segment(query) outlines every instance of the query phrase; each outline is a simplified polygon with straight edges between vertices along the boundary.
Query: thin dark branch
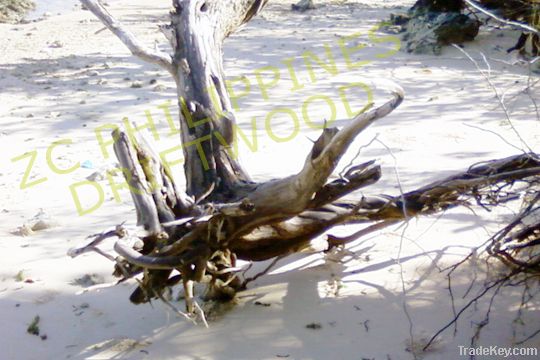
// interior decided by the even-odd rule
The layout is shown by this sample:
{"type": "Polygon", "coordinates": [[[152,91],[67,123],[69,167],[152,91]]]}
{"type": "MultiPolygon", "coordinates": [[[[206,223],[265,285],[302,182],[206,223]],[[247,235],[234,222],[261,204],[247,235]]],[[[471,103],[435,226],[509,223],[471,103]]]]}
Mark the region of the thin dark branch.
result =
{"type": "Polygon", "coordinates": [[[428,342],[424,347],[423,350],[426,351],[436,338],[443,332],[448,328],[453,325],[468,308],[481,298],[493,288],[497,286],[511,278],[516,273],[512,271],[512,273],[488,286],[485,287],[482,292],[469,301],[456,315],[451,321],[433,335],[428,342]]]}

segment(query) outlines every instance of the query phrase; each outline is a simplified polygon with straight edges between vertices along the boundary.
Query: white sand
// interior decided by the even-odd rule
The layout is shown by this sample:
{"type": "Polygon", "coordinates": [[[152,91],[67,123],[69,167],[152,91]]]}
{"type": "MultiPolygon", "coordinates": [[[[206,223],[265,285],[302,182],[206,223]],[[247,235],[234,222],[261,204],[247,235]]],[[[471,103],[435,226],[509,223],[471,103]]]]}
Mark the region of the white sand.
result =
{"type": "MultiPolygon", "coordinates": [[[[67,249],[84,244],[87,235],[108,229],[125,220],[132,225],[136,218],[128,191],[121,189],[118,203],[106,179],[99,182],[104,202],[92,212],[80,217],[69,188],[93,173],[114,166],[114,156],[104,159],[94,131],[107,124],[120,124],[124,117],[144,124],[146,109],[152,113],[159,136],[158,147],[163,151],[178,145],[178,136],[172,136],[160,105],[175,98],[174,83],[164,71],[135,59],[115,37],[105,30],[89,12],[78,10],[24,25],[0,25],[0,142],[3,153],[0,162],[0,314],[1,324],[0,355],[1,359],[269,359],[279,357],[293,359],[405,359],[414,357],[406,350],[412,334],[416,348],[453,317],[445,277],[438,272],[484,241],[504,223],[513,210],[505,207],[489,213],[477,207],[450,210],[444,216],[410,220],[408,225],[362,239],[348,247],[355,255],[338,264],[319,255],[297,255],[279,262],[276,272],[261,278],[239,296],[237,306],[205,327],[192,325],[179,318],[159,302],[140,306],[130,304],[128,298],[136,282],[87,292],[76,280],[89,273],[107,283],[113,281],[111,263],[93,253],[73,259],[66,256],[67,249]],[[32,219],[41,210],[57,223],[55,227],[23,237],[11,233],[32,219]],[[25,333],[35,315],[41,316],[40,329],[46,340],[25,333]],[[66,174],[55,173],[51,161],[58,171],[80,163],[86,165],[66,174]],[[24,172],[35,156],[28,178],[24,172]],[[322,325],[320,329],[305,328],[313,323],[322,325]],[[134,82],[142,82],[142,88],[130,88],[134,82]],[[52,142],[69,141],[51,149],[52,142]],[[34,185],[21,189],[22,180],[34,185]],[[255,306],[256,300],[271,306],[255,306]]],[[[308,102],[310,95],[326,95],[336,104],[336,126],[345,125],[348,117],[339,95],[339,87],[360,81],[382,87],[372,92],[378,105],[390,97],[380,83],[393,80],[406,90],[406,101],[393,113],[362,134],[340,166],[346,165],[361,145],[367,144],[377,133],[379,141],[362,150],[359,160],[377,159],[383,165],[383,178],[367,192],[397,194],[400,186],[406,191],[478,162],[514,154],[526,148],[509,125],[484,78],[458,50],[448,47],[440,57],[410,55],[399,52],[387,58],[375,57],[396,47],[392,42],[377,42],[367,34],[377,23],[414,1],[350,1],[344,6],[335,1],[318,1],[326,6],[305,14],[290,13],[290,1],[272,1],[261,15],[227,41],[225,50],[227,74],[232,80],[242,77],[251,83],[251,92],[239,100],[238,118],[242,129],[251,135],[251,118],[255,119],[258,148],[254,153],[244,143],[240,147],[241,159],[255,180],[284,176],[299,169],[317,134],[302,117],[302,107],[308,100],[307,110],[311,120],[319,124],[332,113],[322,100],[308,102]],[[298,132],[291,141],[276,143],[265,129],[265,116],[280,107],[290,108],[298,117],[298,132]],[[325,59],[325,45],[333,53],[339,74],[331,75],[315,65],[318,82],[312,83],[300,55],[307,50],[325,59]],[[267,66],[279,67],[281,80],[262,97],[254,71],[267,66]],[[352,55],[353,61],[370,60],[365,66],[349,70],[337,41],[354,34],[345,46],[365,43],[365,47],[352,55]],[[292,82],[283,60],[295,57],[292,63],[303,89],[291,92],[292,82]],[[510,145],[491,132],[504,136],[510,145]]],[[[503,50],[513,45],[518,35],[514,32],[483,30],[475,42],[464,47],[483,65],[479,50],[489,59],[493,84],[505,93],[514,126],[528,146],[537,151],[540,140],[539,123],[529,97],[521,92],[527,84],[527,70],[510,64],[512,58],[503,50]]],[[[156,39],[165,50],[166,44],[156,25],[165,22],[169,1],[151,6],[144,0],[109,1],[111,11],[152,47],[156,39]]],[[[522,289],[504,288],[494,304],[489,325],[484,328],[479,344],[512,346],[512,322],[522,289]]],[[[468,346],[474,330],[471,323],[482,321],[489,299],[485,298],[459,321],[455,337],[449,328],[425,359],[459,359],[459,345],[468,346]]],[[[463,275],[455,280],[456,306],[464,305],[479,288],[475,286],[469,298],[461,299],[476,271],[482,278],[482,268],[466,264],[463,275]]],[[[295,130],[290,118],[277,114],[269,126],[275,136],[285,138],[295,130]]],[[[525,326],[515,326],[517,340],[538,325],[539,309],[537,305],[524,315],[525,326]]],[[[87,185],[76,188],[84,209],[98,201],[96,188],[87,185]]],[[[355,110],[366,104],[363,92],[351,92],[348,99],[355,110]]],[[[335,229],[334,234],[350,234],[356,227],[335,229]]],[[[263,81],[271,81],[271,70],[261,70],[263,81]]],[[[236,81],[233,89],[241,93],[243,81],[236,81]]],[[[531,95],[540,102],[538,85],[531,95]]],[[[539,339],[530,341],[527,346],[540,346],[539,339]]],[[[181,180],[181,165],[175,165],[177,176],[181,180]]],[[[107,141],[109,129],[99,132],[107,141]]]]}

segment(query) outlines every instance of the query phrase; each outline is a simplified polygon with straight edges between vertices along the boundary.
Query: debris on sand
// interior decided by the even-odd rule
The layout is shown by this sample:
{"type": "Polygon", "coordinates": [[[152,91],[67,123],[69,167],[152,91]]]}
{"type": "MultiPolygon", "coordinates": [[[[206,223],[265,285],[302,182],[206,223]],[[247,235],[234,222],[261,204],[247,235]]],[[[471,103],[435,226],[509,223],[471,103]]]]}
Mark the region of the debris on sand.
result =
{"type": "Polygon", "coordinates": [[[35,2],[28,0],[2,0],[0,3],[0,23],[15,22],[20,22],[29,11],[35,8],[35,2]]]}
{"type": "Polygon", "coordinates": [[[33,235],[34,233],[52,228],[59,226],[59,223],[48,215],[42,208],[33,218],[26,222],[21,226],[11,232],[11,234],[24,237],[33,235]]]}
{"type": "Polygon", "coordinates": [[[104,277],[100,275],[96,274],[86,274],[81,277],[74,280],[73,283],[74,284],[87,288],[98,284],[103,284],[105,281],[104,277]]]}
{"type": "Polygon", "coordinates": [[[27,331],[29,334],[39,336],[40,334],[39,321],[40,323],[40,316],[38,315],[36,315],[30,324],[27,329],[27,331]]]}

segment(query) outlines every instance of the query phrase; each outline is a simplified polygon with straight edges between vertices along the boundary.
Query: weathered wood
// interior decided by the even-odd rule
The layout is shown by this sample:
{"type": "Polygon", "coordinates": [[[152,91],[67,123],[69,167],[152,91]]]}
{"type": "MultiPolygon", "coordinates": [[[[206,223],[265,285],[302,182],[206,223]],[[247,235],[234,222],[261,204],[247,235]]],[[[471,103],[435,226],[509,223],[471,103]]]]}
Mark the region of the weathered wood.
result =
{"type": "Polygon", "coordinates": [[[235,120],[225,82],[222,47],[224,39],[238,27],[251,19],[267,2],[259,0],[194,0],[182,1],[176,0],[171,15],[171,28],[173,35],[172,45],[174,50],[173,61],[174,72],[180,104],[182,109],[180,121],[185,164],[187,193],[197,197],[211,189],[222,196],[209,197],[209,199],[221,197],[226,193],[234,193],[234,189],[241,183],[251,180],[238,161],[232,158],[227,150],[230,148],[235,120]],[[214,101],[212,97],[213,89],[217,94],[220,101],[214,101]],[[214,133],[219,132],[219,138],[214,133]]]}
{"type": "Polygon", "coordinates": [[[327,204],[339,199],[348,194],[359,189],[370,185],[378,181],[381,176],[381,170],[379,165],[375,165],[375,161],[370,161],[366,163],[354,166],[346,172],[342,178],[332,181],[324,186],[316,192],[309,206],[311,208],[317,208],[325,204],[327,204]]]}
{"type": "Polygon", "coordinates": [[[124,176],[129,187],[132,198],[134,202],[137,213],[137,225],[141,225],[151,234],[159,234],[162,230],[158,216],[157,208],[151,195],[151,188],[149,187],[145,177],[144,172],[139,163],[136,152],[131,143],[128,136],[117,129],[113,131],[114,147],[114,151],[119,162],[124,176]]]}
{"type": "Polygon", "coordinates": [[[185,162],[185,171],[188,195],[199,197],[212,188],[216,193],[227,194],[232,197],[235,187],[241,183],[250,181],[248,174],[243,169],[239,162],[232,158],[227,151],[231,145],[234,121],[231,104],[225,83],[222,46],[224,39],[240,26],[248,21],[263,8],[268,0],[173,0],[174,9],[171,13],[171,23],[173,54],[166,54],[145,48],[137,39],[96,0],[80,0],[83,4],[103,22],[130,50],[134,55],[146,61],[162,66],[174,75],[177,85],[180,111],[180,124],[185,162]],[[213,101],[211,95],[212,88],[216,90],[219,101],[213,101]],[[225,144],[215,136],[215,132],[219,132],[225,144]]]}
{"type": "Polygon", "coordinates": [[[246,195],[252,209],[248,215],[239,209],[239,215],[243,216],[242,221],[247,224],[244,230],[255,227],[262,223],[288,218],[300,213],[307,208],[315,193],[323,187],[339,161],[358,134],[374,122],[390,113],[402,102],[404,95],[399,87],[393,91],[393,98],[377,108],[365,113],[360,114],[349,121],[348,125],[340,130],[334,129],[325,129],[319,139],[315,143],[313,149],[307,157],[302,170],[298,174],[281,179],[274,180],[257,185],[246,195]],[[321,144],[320,139],[325,139],[321,144]]]}
{"type": "MultiPolygon", "coordinates": [[[[207,199],[231,199],[230,203],[217,203],[212,205],[216,212],[199,221],[197,217],[178,226],[181,230],[165,228],[170,238],[165,246],[159,244],[155,236],[144,237],[145,246],[142,252],[131,249],[121,242],[116,243],[115,249],[129,264],[146,269],[144,281],[130,299],[136,303],[143,302],[161,294],[162,288],[167,286],[168,271],[174,268],[180,269],[185,286],[204,277],[214,253],[230,249],[231,257],[224,263],[233,263],[236,252],[249,258],[260,260],[302,249],[315,236],[350,216],[354,211],[321,206],[379,178],[381,169],[366,164],[346,173],[347,186],[341,186],[336,182],[324,186],[337,163],[357,135],[374,121],[385,116],[399,105],[404,97],[402,91],[397,87],[393,99],[375,110],[358,115],[344,129],[325,129],[309,154],[301,172],[293,176],[260,184],[251,184],[239,165],[228,157],[227,147],[231,145],[230,138],[217,142],[212,139],[193,147],[185,146],[187,189],[188,194],[201,199],[214,192],[223,196],[213,196],[207,199]],[[257,241],[243,237],[256,229],[271,229],[276,236],[271,235],[257,241]],[[321,208],[305,212],[310,206],[321,208]],[[250,244],[256,244],[256,248],[249,250],[250,244]]],[[[201,31],[194,35],[193,29],[211,29],[200,14],[199,1],[178,2],[172,17],[177,45],[173,62],[181,108],[181,133],[184,146],[209,136],[218,128],[221,134],[231,130],[234,123],[224,83],[221,54],[221,43],[216,40],[227,35],[232,27],[226,26],[209,35],[201,31]],[[221,100],[219,104],[213,104],[206,88],[210,83],[216,86],[221,100]]],[[[136,206],[141,217],[152,215],[153,222],[170,223],[174,205],[174,185],[168,186],[169,178],[156,156],[144,140],[139,139],[128,154],[132,160],[128,167],[137,175],[138,187],[146,190],[144,199],[149,202],[148,193],[154,203],[143,203],[137,194],[133,195],[136,206]],[[133,152],[141,166],[136,168],[133,152]]],[[[214,273],[212,279],[213,293],[230,293],[230,288],[219,289],[219,283],[226,287],[231,279],[214,273]]],[[[238,24],[255,13],[251,10],[232,22],[238,24]]],[[[186,204],[198,211],[198,215],[203,215],[198,204],[186,204]]],[[[160,224],[154,227],[154,235],[162,231],[160,224]]],[[[125,135],[118,133],[114,136],[127,140],[125,135]]],[[[134,181],[126,174],[127,182],[134,181]]]]}
{"type": "Polygon", "coordinates": [[[137,152],[138,161],[141,165],[145,175],[158,211],[159,219],[160,223],[168,223],[173,221],[179,217],[185,217],[199,214],[195,206],[194,200],[188,196],[183,191],[179,191],[175,183],[169,168],[164,166],[155,146],[149,137],[144,133],[137,133],[136,140],[134,146],[137,152]]]}
{"type": "MultiPolygon", "coordinates": [[[[329,246],[342,245],[361,236],[418,215],[431,214],[462,203],[466,200],[482,198],[482,193],[492,185],[540,176],[540,163],[536,154],[525,154],[472,167],[467,171],[409,192],[393,196],[363,197],[358,201],[350,202],[342,198],[348,194],[377,181],[381,176],[380,167],[371,162],[353,166],[338,180],[328,182],[339,161],[359,134],[376,121],[388,115],[401,104],[405,95],[397,84],[392,91],[392,98],[374,109],[356,116],[342,129],[326,128],[314,144],[299,172],[281,179],[252,183],[238,161],[230,157],[235,119],[225,83],[222,46],[224,39],[236,29],[257,14],[268,1],[264,0],[173,0],[169,38],[174,52],[170,57],[144,49],[136,39],[95,0],[80,0],[139,57],[167,68],[176,80],[180,111],[180,126],[185,162],[186,192],[180,191],[149,140],[143,136],[131,139],[119,130],[113,133],[115,152],[120,162],[136,208],[138,221],[149,232],[140,236],[144,246],[134,246],[126,242],[127,232],[117,230],[111,234],[120,238],[114,247],[120,258],[116,259],[116,274],[125,279],[143,271],[142,280],[130,299],[137,304],[161,297],[167,288],[182,281],[185,289],[188,312],[194,312],[193,286],[195,282],[208,282],[207,296],[230,298],[241,285],[235,274],[237,257],[248,260],[264,260],[297,252],[309,245],[311,240],[339,224],[368,223],[366,228],[345,238],[329,237],[329,246]],[[215,89],[219,101],[213,101],[210,88],[215,89]],[[173,269],[181,273],[171,277],[173,269]]],[[[86,248],[96,252],[97,239],[86,248]]],[[[88,250],[80,249],[71,253],[78,254],[88,250]]]]}

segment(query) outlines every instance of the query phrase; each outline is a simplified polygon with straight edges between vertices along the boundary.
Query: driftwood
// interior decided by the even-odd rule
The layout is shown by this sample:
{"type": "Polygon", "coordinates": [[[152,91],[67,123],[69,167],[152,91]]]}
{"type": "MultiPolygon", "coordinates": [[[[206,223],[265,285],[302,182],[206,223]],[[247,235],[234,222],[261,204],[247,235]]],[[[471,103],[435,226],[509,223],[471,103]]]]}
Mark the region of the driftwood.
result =
{"type": "Polygon", "coordinates": [[[534,190],[526,194],[521,211],[516,215],[512,221],[493,236],[487,248],[487,252],[500,260],[511,268],[519,270],[523,272],[540,275],[540,192],[538,192],[538,181],[533,188],[534,190]]]}
{"type": "Polygon", "coordinates": [[[130,297],[134,303],[148,302],[153,298],[160,298],[168,288],[181,282],[184,286],[188,311],[195,311],[193,288],[195,282],[208,283],[206,298],[230,299],[242,286],[236,263],[237,259],[256,261],[279,257],[296,252],[308,246],[311,240],[339,224],[366,223],[367,228],[346,238],[328,237],[330,246],[338,246],[368,233],[411,217],[434,213],[472,200],[481,201],[491,187],[539,177],[540,163],[536,154],[523,154],[474,166],[464,172],[410,192],[393,196],[366,196],[358,201],[345,201],[343,197],[378,180],[381,176],[380,168],[373,161],[353,166],[337,180],[328,181],[338,162],[358,135],[371,124],[387,115],[399,106],[404,97],[403,91],[397,86],[385,104],[352,118],[344,128],[325,128],[306,157],[303,168],[297,174],[260,183],[252,182],[237,160],[231,157],[229,151],[233,141],[235,118],[226,88],[222,60],[222,43],[227,36],[258,13],[266,5],[266,0],[174,0],[171,15],[171,24],[167,29],[174,54],[164,54],[146,49],[95,0],[81,0],[136,56],[161,66],[169,71],[176,80],[180,107],[181,142],[185,145],[194,143],[198,146],[183,146],[185,162],[186,190],[179,188],[148,140],[143,135],[132,139],[120,130],[113,132],[114,149],[131,192],[136,209],[138,222],[146,231],[144,235],[131,234],[121,226],[114,231],[99,235],[89,246],[72,252],[74,256],[89,250],[96,251],[99,242],[110,236],[119,238],[113,249],[121,256],[116,259],[116,275],[124,279],[143,273],[138,289],[130,297]],[[214,88],[219,98],[218,102],[212,101],[208,88],[214,88]]]}

